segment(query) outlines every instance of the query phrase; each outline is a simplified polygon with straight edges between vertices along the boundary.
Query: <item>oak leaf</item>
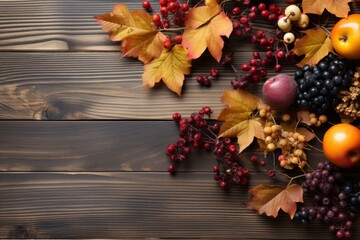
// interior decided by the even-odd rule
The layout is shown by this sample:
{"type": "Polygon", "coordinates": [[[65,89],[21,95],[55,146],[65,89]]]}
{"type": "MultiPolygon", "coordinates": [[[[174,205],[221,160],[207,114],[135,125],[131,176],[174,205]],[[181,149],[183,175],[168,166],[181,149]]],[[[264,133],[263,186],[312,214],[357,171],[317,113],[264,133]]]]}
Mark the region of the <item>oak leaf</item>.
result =
{"type": "Polygon", "coordinates": [[[311,29],[304,31],[306,35],[296,41],[293,50],[296,55],[300,56],[305,54],[305,57],[296,65],[302,68],[305,64],[312,65],[316,64],[330,52],[333,52],[333,49],[330,37],[327,34],[324,29],[320,28],[311,29]]]}
{"type": "Polygon", "coordinates": [[[301,186],[296,184],[293,184],[286,187],[271,185],[265,185],[261,184],[249,190],[251,195],[250,200],[246,204],[248,208],[256,210],[261,214],[265,213],[267,216],[271,216],[276,218],[280,209],[281,209],[289,215],[291,219],[294,217],[297,207],[296,202],[303,202],[303,190],[301,186]]]}
{"type": "Polygon", "coordinates": [[[175,92],[179,95],[181,95],[181,89],[183,84],[184,78],[184,74],[190,74],[191,60],[187,58],[187,50],[180,45],[181,44],[177,44],[170,50],[164,50],[159,58],[155,58],[149,63],[144,65],[144,72],[142,76],[143,84],[145,88],[153,87],[154,85],[162,80],[169,89],[175,92]]]}
{"type": "Polygon", "coordinates": [[[303,0],[302,3],[303,12],[306,13],[311,13],[319,15],[321,15],[325,9],[331,13],[335,15],[340,18],[345,18],[347,17],[350,10],[348,3],[352,1],[350,0],[303,0]]]}
{"type": "Polygon", "coordinates": [[[188,57],[191,59],[195,59],[201,56],[207,47],[211,55],[219,62],[221,58],[222,54],[222,49],[224,45],[224,42],[221,36],[229,37],[233,29],[232,23],[231,21],[221,9],[219,5],[212,5],[210,6],[204,6],[191,9],[186,15],[185,25],[185,29],[183,35],[182,45],[188,49],[188,57]]]}
{"type": "Polygon", "coordinates": [[[154,58],[159,57],[164,49],[164,44],[166,36],[157,30],[152,23],[150,15],[146,12],[142,10],[137,10],[131,11],[123,4],[115,4],[112,12],[103,14],[103,15],[95,17],[96,21],[101,25],[104,31],[109,32],[109,38],[113,41],[121,41],[121,51],[123,56],[127,56],[136,57],[143,62],[146,63],[150,62],[154,58]]]}
{"type": "Polygon", "coordinates": [[[253,141],[255,137],[259,139],[264,139],[264,135],[262,123],[252,117],[253,112],[259,107],[262,103],[261,99],[257,96],[243,90],[225,90],[223,95],[221,99],[222,103],[229,105],[222,110],[218,117],[218,121],[225,121],[222,125],[220,130],[219,137],[237,137],[237,141],[239,145],[239,152],[241,152],[249,146],[253,141]]]}

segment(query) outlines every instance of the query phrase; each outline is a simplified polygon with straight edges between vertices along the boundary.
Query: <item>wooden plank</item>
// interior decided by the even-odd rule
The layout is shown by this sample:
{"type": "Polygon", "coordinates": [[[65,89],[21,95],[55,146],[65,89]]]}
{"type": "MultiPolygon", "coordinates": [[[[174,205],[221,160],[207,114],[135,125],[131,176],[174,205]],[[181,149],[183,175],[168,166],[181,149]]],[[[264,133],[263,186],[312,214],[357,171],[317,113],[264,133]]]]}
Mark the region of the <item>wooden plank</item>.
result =
{"type": "MultiPolygon", "coordinates": [[[[118,3],[120,1],[113,0],[107,1],[91,0],[87,1],[79,0],[67,0],[61,1],[55,0],[33,1],[14,0],[12,1],[0,1],[0,51],[7,51],[11,50],[22,51],[119,51],[119,44],[112,42],[108,39],[107,34],[101,30],[100,26],[94,21],[93,17],[112,10],[113,4],[118,3]]],[[[273,25],[260,18],[254,24],[254,29],[263,29],[266,31],[273,29],[273,25]]],[[[242,47],[237,44],[233,44],[235,51],[243,51],[243,49],[254,49],[254,45],[247,41],[243,41],[242,47]]],[[[129,0],[121,2],[126,4],[131,10],[141,9],[141,1],[134,1],[129,0]]],[[[360,7],[354,3],[351,4],[353,12],[358,12],[360,7]]],[[[338,20],[331,18],[326,25],[330,27],[338,20]]],[[[150,1],[155,9],[159,7],[156,0],[150,1]]],[[[278,3],[285,7],[284,1],[272,1],[278,3]]],[[[238,40],[234,37],[231,42],[236,43],[238,40]]]]}
{"type": "MultiPolygon", "coordinates": [[[[58,173],[0,173],[0,238],[14,237],[14,232],[27,230],[38,238],[119,238],[124,239],[139,238],[224,239],[244,238],[249,239],[315,239],[332,239],[333,237],[325,225],[314,223],[304,227],[298,222],[292,221],[283,213],[276,219],[261,216],[252,211],[245,208],[242,204],[248,198],[247,189],[239,188],[234,188],[227,192],[223,192],[212,179],[211,173],[184,173],[174,178],[165,173],[58,173]]],[[[253,176],[252,184],[266,183],[269,179],[264,175],[253,176]]],[[[360,233],[359,222],[355,222],[352,239],[358,239],[360,233]]]]}
{"type": "MultiPolygon", "coordinates": [[[[48,119],[52,120],[79,119],[170,119],[174,112],[179,112],[187,116],[205,106],[213,107],[215,118],[223,107],[220,101],[223,90],[232,88],[230,82],[235,76],[234,72],[227,66],[220,65],[214,60],[210,60],[208,55],[198,60],[193,62],[192,74],[186,77],[182,97],[179,97],[160,83],[155,89],[144,90],[141,81],[142,69],[142,63],[132,59],[120,58],[119,53],[105,52],[94,53],[90,52],[43,53],[3,52],[0,56],[0,119],[48,119]],[[220,72],[220,79],[212,81],[212,86],[208,88],[199,86],[196,80],[196,75],[208,75],[212,67],[218,68],[220,72]]],[[[241,63],[248,62],[251,57],[251,52],[245,52],[234,55],[234,66],[240,67],[241,63]]],[[[261,90],[262,84],[250,86],[249,91],[258,94],[261,90]]],[[[292,74],[295,69],[293,65],[288,65],[283,72],[292,74]]],[[[276,74],[271,71],[268,76],[272,76],[276,74]]]]}
{"type": "MultiPolygon", "coordinates": [[[[87,122],[77,121],[34,121],[0,121],[0,171],[81,171],[167,171],[167,167],[170,163],[165,151],[167,145],[176,141],[178,137],[178,129],[175,123],[168,121],[91,121],[87,122]]],[[[216,164],[216,158],[212,153],[193,149],[191,157],[177,167],[178,171],[212,171],[212,167],[216,164]]],[[[256,171],[260,168],[253,166],[249,159],[255,153],[267,162],[267,167],[271,168],[273,159],[271,154],[266,160],[262,153],[249,150],[243,154],[243,165],[252,171],[256,171]]],[[[324,159],[322,155],[312,150],[309,158],[310,164],[314,166],[320,161],[324,159]]],[[[321,148],[315,141],[315,146],[321,148]]]]}
{"type": "MultiPolygon", "coordinates": [[[[0,51],[106,51],[119,51],[119,43],[112,42],[108,39],[107,35],[96,22],[93,17],[111,11],[114,4],[125,3],[129,9],[133,10],[138,9],[142,9],[141,5],[141,1],[134,1],[128,0],[120,2],[116,0],[105,1],[95,0],[84,1],[82,0],[67,0],[61,1],[55,0],[33,1],[13,0],[13,1],[0,1],[0,51]]],[[[259,19],[254,25],[254,29],[261,28],[268,30],[274,26],[261,19],[259,19]]],[[[236,43],[234,50],[249,49],[253,49],[255,45],[245,40],[241,47],[236,43]]],[[[158,1],[152,0],[151,3],[155,10],[159,8],[158,1]]],[[[233,43],[237,42],[237,38],[233,38],[233,43]]]]}

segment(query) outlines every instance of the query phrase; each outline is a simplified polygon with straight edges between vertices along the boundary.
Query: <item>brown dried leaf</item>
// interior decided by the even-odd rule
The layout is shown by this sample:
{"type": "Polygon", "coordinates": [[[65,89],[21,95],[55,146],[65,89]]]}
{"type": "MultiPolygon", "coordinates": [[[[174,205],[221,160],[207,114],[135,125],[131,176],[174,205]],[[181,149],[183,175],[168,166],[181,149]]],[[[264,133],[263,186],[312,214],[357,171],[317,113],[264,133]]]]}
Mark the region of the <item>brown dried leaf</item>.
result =
{"type": "Polygon", "coordinates": [[[297,119],[301,122],[305,124],[310,126],[311,125],[310,120],[310,112],[306,110],[301,110],[297,111],[297,119]]]}
{"type": "Polygon", "coordinates": [[[305,34],[307,34],[295,42],[295,45],[293,49],[294,53],[299,56],[304,55],[306,56],[296,65],[301,67],[307,64],[312,65],[316,64],[330,52],[334,52],[333,51],[332,43],[330,38],[327,34],[324,29],[321,28],[311,29],[304,31],[305,34]]]}
{"type": "Polygon", "coordinates": [[[259,185],[249,190],[251,195],[250,199],[247,203],[247,208],[257,210],[261,214],[265,213],[268,216],[273,216],[275,219],[278,215],[278,211],[281,209],[289,215],[291,219],[293,218],[297,208],[296,202],[303,202],[303,190],[301,186],[296,184],[293,184],[285,188],[280,186],[268,185],[259,185]]]}
{"type": "Polygon", "coordinates": [[[345,18],[347,17],[350,10],[349,4],[348,3],[352,1],[350,0],[303,0],[302,3],[303,12],[306,13],[311,13],[319,15],[321,15],[325,9],[329,11],[331,13],[335,15],[340,18],[345,18]]]}

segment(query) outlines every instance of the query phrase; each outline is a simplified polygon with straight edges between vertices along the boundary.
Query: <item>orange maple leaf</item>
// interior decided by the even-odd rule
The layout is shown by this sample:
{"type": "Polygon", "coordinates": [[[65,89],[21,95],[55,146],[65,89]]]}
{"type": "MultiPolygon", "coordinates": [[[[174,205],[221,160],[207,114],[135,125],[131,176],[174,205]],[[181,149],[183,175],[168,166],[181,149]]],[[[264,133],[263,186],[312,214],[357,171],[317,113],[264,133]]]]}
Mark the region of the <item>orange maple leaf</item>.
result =
{"type": "Polygon", "coordinates": [[[109,32],[109,38],[113,41],[122,41],[121,46],[122,55],[125,56],[137,57],[144,63],[150,62],[154,58],[158,58],[164,49],[164,44],[166,36],[160,32],[152,25],[152,21],[150,15],[146,12],[142,10],[129,11],[125,4],[115,4],[112,12],[104,14],[95,18],[106,32],[109,32]]]}
{"type": "Polygon", "coordinates": [[[294,217],[297,207],[296,202],[303,202],[303,190],[301,186],[296,184],[293,184],[285,188],[280,186],[268,185],[259,185],[255,187],[250,190],[251,196],[250,200],[247,203],[247,208],[257,210],[261,214],[265,213],[268,216],[272,216],[276,218],[280,209],[281,209],[289,215],[291,219],[294,217]]]}
{"type": "Polygon", "coordinates": [[[170,50],[164,50],[159,58],[154,59],[149,63],[144,66],[144,72],[142,77],[144,88],[152,87],[162,79],[163,81],[169,89],[175,92],[179,95],[181,95],[181,89],[183,84],[184,78],[184,74],[190,74],[191,60],[187,56],[187,50],[180,45],[181,44],[177,44],[170,50]]]}
{"type": "Polygon", "coordinates": [[[345,18],[347,17],[350,10],[348,3],[352,1],[350,0],[303,0],[302,3],[303,12],[306,13],[311,13],[319,15],[321,15],[325,9],[329,11],[331,13],[335,15],[340,18],[345,18]]]}
{"type": "Polygon", "coordinates": [[[300,56],[305,54],[305,57],[296,65],[301,67],[307,64],[312,65],[316,64],[330,52],[333,52],[333,49],[331,40],[323,28],[315,28],[315,29],[311,29],[304,31],[306,35],[296,41],[293,50],[296,55],[300,56]]]}
{"type": "Polygon", "coordinates": [[[230,19],[221,10],[220,6],[216,5],[211,5],[209,6],[204,6],[191,9],[186,15],[185,28],[183,35],[182,45],[188,49],[188,55],[190,59],[195,59],[201,56],[204,51],[208,48],[212,56],[219,62],[221,58],[222,54],[222,49],[224,45],[224,42],[221,36],[229,37],[233,29],[232,23],[230,19]]]}

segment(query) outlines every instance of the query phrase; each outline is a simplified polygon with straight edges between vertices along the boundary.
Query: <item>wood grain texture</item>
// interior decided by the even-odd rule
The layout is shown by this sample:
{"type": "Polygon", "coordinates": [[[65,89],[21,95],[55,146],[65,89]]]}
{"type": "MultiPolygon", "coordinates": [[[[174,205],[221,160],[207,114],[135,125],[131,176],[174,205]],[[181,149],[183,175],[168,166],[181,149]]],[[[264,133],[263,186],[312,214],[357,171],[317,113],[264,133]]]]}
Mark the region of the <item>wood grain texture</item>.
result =
{"type": "MultiPolygon", "coordinates": [[[[170,162],[165,153],[166,145],[176,141],[178,137],[178,127],[171,121],[85,121],[46,121],[42,122],[34,121],[0,121],[0,172],[13,171],[113,171],[167,171],[167,167],[170,162]]],[[[191,157],[177,167],[177,171],[211,171],[216,159],[212,153],[193,149],[191,157]]],[[[253,166],[249,159],[254,154],[265,160],[270,167],[272,163],[272,155],[265,159],[262,153],[249,150],[243,154],[243,165],[253,172],[260,169],[253,166]]],[[[310,164],[314,167],[322,158],[320,154],[314,151],[309,154],[310,164]]],[[[314,146],[322,148],[314,141],[314,146]]]]}
{"type": "MultiPolygon", "coordinates": [[[[105,1],[93,0],[66,0],[62,1],[56,0],[38,0],[34,1],[14,0],[12,1],[0,1],[0,51],[7,51],[11,50],[20,51],[119,51],[119,43],[111,42],[108,38],[106,33],[102,31],[99,25],[94,21],[93,17],[112,10],[113,5],[117,3],[125,3],[130,10],[141,9],[141,1],[132,0],[123,1],[109,0],[105,1]]],[[[273,29],[273,26],[263,19],[259,18],[254,24],[254,29],[261,28],[265,30],[273,29]]],[[[243,45],[233,44],[235,51],[251,50],[255,47],[249,41],[243,41],[243,45]]],[[[328,21],[327,26],[331,27],[337,20],[334,17],[328,21]]],[[[354,12],[359,11],[360,7],[354,3],[351,5],[354,12]]],[[[158,8],[158,1],[152,0],[151,2],[155,9],[158,8]]],[[[269,1],[270,2],[276,2],[285,7],[284,1],[269,1]]],[[[239,41],[234,37],[233,43],[239,41]]]]}
{"type": "MultiPolygon", "coordinates": [[[[252,211],[245,208],[242,204],[248,198],[247,189],[235,188],[227,192],[223,192],[212,179],[211,173],[183,173],[175,178],[165,173],[64,173],[0,173],[0,238],[7,238],[12,231],[20,226],[24,227],[40,238],[108,238],[125,239],[134,238],[197,239],[268,239],[273,237],[277,239],[315,239],[332,239],[332,234],[327,231],[324,225],[314,223],[303,228],[300,222],[290,221],[289,217],[282,213],[277,219],[261,216],[252,211]]],[[[252,184],[265,183],[270,179],[264,175],[253,178],[252,184]]],[[[360,233],[359,222],[354,227],[353,239],[357,239],[360,233]]]]}
{"type": "MultiPolygon", "coordinates": [[[[125,3],[130,10],[141,9],[141,1],[135,0],[120,1],[114,0],[101,1],[97,0],[40,0],[30,1],[17,0],[13,1],[0,1],[0,51],[85,51],[119,51],[119,43],[110,41],[107,35],[96,22],[93,17],[100,15],[106,12],[111,12],[114,4],[125,3]]],[[[266,21],[259,19],[254,25],[254,29],[261,27],[267,29],[274,28],[271,24],[266,23],[266,21]]],[[[237,44],[233,44],[238,51],[255,48],[249,41],[244,41],[241,47],[237,44]]],[[[155,10],[159,9],[158,1],[152,0],[151,3],[155,10]]],[[[238,41],[233,38],[233,42],[238,41]]]]}
{"type": "MultiPolygon", "coordinates": [[[[192,74],[186,77],[182,97],[179,97],[168,89],[161,82],[154,89],[144,90],[142,85],[141,78],[143,68],[140,62],[132,59],[120,58],[119,53],[106,52],[88,53],[71,52],[62,53],[31,53],[3,52],[0,56],[0,119],[35,119],[39,120],[100,119],[170,119],[173,113],[177,111],[187,116],[205,106],[213,107],[215,118],[224,106],[220,101],[224,89],[231,89],[230,81],[235,77],[234,71],[217,63],[206,55],[201,59],[193,62],[192,74]],[[219,80],[213,80],[210,89],[199,86],[195,79],[197,75],[208,75],[212,67],[218,68],[220,72],[219,80]]],[[[250,59],[251,53],[245,52],[234,55],[234,65],[239,66],[250,59]]],[[[248,90],[254,93],[260,93],[262,84],[251,86],[248,90]]],[[[290,65],[282,72],[292,74],[294,71],[294,67],[290,65]]],[[[274,76],[275,72],[270,72],[268,76],[274,76]]]]}

